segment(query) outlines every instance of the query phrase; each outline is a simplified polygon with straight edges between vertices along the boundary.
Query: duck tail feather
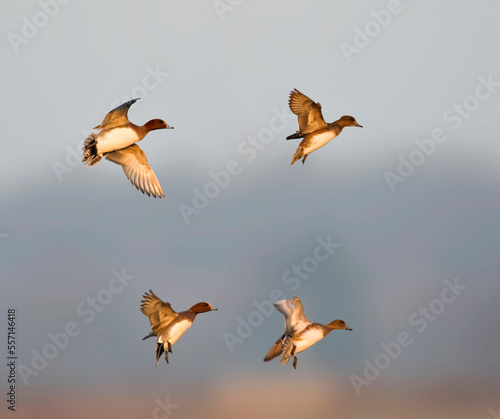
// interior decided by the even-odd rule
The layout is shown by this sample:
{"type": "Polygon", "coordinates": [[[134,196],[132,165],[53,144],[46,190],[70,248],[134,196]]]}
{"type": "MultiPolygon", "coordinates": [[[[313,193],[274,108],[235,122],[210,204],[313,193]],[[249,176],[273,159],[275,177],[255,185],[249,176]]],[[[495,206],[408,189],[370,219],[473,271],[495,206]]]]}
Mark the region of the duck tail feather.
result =
{"type": "Polygon", "coordinates": [[[82,161],[89,167],[96,165],[102,157],[98,155],[97,144],[97,140],[96,142],[97,134],[91,133],[84,142],[84,145],[82,149],[83,153],[83,157],[82,161]]]}
{"type": "Polygon", "coordinates": [[[282,353],[283,345],[284,340],[286,335],[284,333],[273,345],[270,349],[266,355],[263,362],[267,362],[273,359],[278,356],[282,353]]]}
{"type": "Polygon", "coordinates": [[[291,165],[292,165],[297,161],[304,157],[303,154],[303,148],[301,147],[299,147],[293,157],[292,156],[291,165]]]}

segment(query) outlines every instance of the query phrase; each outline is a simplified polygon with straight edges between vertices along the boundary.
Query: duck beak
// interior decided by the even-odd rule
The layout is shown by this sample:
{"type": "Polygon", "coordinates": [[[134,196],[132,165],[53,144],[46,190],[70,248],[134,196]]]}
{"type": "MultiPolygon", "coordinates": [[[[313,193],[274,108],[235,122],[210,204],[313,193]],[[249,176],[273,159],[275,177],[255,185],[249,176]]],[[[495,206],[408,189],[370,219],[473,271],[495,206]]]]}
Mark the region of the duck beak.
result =
{"type": "Polygon", "coordinates": [[[358,127],[362,127],[360,128],[364,127],[358,123],[357,122],[355,126],[358,127]]]}
{"type": "Polygon", "coordinates": [[[218,311],[218,309],[217,308],[213,308],[209,311],[218,311]]]}
{"type": "Polygon", "coordinates": [[[352,331],[352,329],[347,327],[346,327],[345,331],[346,330],[352,331]]]}
{"type": "Polygon", "coordinates": [[[174,129],[174,127],[173,126],[169,126],[167,123],[166,129],[174,129]]]}

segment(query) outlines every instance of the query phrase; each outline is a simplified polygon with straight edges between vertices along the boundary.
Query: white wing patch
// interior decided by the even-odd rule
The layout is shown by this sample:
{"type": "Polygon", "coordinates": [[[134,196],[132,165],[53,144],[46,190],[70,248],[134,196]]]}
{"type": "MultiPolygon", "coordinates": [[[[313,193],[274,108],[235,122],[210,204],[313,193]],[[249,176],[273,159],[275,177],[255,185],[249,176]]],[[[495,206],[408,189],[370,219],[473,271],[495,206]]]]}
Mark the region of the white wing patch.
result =
{"type": "Polygon", "coordinates": [[[321,329],[313,327],[314,328],[307,328],[300,333],[297,340],[294,339],[294,344],[296,348],[295,353],[299,353],[305,350],[324,338],[325,335],[321,329]]]}
{"type": "Polygon", "coordinates": [[[137,133],[133,129],[129,128],[116,128],[98,135],[97,146],[98,154],[101,155],[105,153],[125,148],[133,144],[139,140],[137,133]]]}
{"type": "Polygon", "coordinates": [[[172,345],[179,339],[192,324],[193,323],[187,320],[183,320],[175,324],[169,329],[168,334],[167,336],[162,336],[163,340],[166,341],[168,340],[171,344],[172,345]]]}

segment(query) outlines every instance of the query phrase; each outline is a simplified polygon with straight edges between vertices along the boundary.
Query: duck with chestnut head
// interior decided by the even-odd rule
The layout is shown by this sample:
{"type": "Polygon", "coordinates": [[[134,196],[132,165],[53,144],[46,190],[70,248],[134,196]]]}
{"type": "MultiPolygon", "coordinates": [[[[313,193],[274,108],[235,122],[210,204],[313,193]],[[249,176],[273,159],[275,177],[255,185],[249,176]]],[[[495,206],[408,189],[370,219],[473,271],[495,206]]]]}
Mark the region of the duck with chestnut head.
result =
{"type": "Polygon", "coordinates": [[[326,123],[323,117],[320,104],[313,101],[308,97],[296,89],[290,93],[289,100],[289,106],[291,110],[298,118],[299,130],[286,138],[287,140],[303,138],[291,160],[291,166],[298,160],[302,159],[302,163],[304,164],[308,155],[326,144],[341,133],[344,127],[352,126],[357,127],[363,127],[351,116],[346,115],[334,122],[330,123],[326,123]]]}
{"type": "Polygon", "coordinates": [[[198,314],[217,310],[211,306],[208,302],[201,302],[194,305],[186,311],[176,312],[171,308],[171,304],[160,299],[150,290],[144,294],[140,310],[149,318],[151,326],[151,333],[142,339],[143,340],[153,336],[157,337],[156,350],[156,366],[162,354],[165,353],[165,361],[169,364],[168,353],[172,353],[172,347],[185,332],[190,328],[198,314]]]}
{"type": "Polygon", "coordinates": [[[90,167],[96,165],[103,156],[111,162],[121,165],[127,177],[136,188],[149,196],[161,198],[164,194],[156,176],[148,163],[146,155],[136,143],[140,141],[151,131],[159,129],[173,129],[166,122],[160,119],[153,119],[141,126],[135,125],[128,120],[128,110],[139,98],[135,98],[121,105],[109,112],[101,123],[93,128],[99,130],[98,134],[93,133],[85,140],[83,149],[83,162],[90,167]]]}
{"type": "Polygon", "coordinates": [[[285,316],[285,334],[275,342],[266,355],[263,361],[267,362],[280,355],[281,355],[281,364],[284,365],[293,357],[293,367],[296,368],[297,364],[297,359],[296,354],[304,351],[328,335],[333,330],[338,329],[352,331],[343,320],[335,320],[326,325],[311,322],[305,317],[302,304],[299,298],[295,297],[290,300],[281,300],[274,304],[277,309],[285,316]]]}

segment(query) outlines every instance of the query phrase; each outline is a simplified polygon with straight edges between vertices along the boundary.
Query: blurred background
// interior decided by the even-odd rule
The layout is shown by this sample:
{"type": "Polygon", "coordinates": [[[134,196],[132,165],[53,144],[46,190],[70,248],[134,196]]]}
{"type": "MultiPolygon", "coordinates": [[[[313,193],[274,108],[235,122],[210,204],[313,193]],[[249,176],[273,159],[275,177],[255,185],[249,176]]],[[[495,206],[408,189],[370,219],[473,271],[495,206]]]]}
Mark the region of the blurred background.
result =
{"type": "MultiPolygon", "coordinates": [[[[22,418],[194,418],[263,418],[285,416],[289,418],[494,418],[500,416],[500,304],[500,198],[498,109],[500,104],[499,3],[493,0],[415,1],[186,1],[22,1],[6,0],[1,3],[2,45],[1,87],[3,92],[0,237],[2,326],[7,330],[7,308],[17,308],[17,412],[9,412],[4,401],[0,416],[22,418]],[[176,128],[151,132],[141,145],[166,194],[163,200],[148,198],[130,185],[121,168],[105,160],[90,170],[80,162],[83,140],[112,108],[134,97],[143,98],[131,107],[128,118],[137,125],[158,117],[176,128]],[[335,332],[299,356],[297,370],[276,360],[264,364],[263,357],[283,330],[283,316],[271,307],[270,299],[301,297],[307,318],[324,324],[340,317],[354,330],[335,332]],[[321,103],[327,123],[352,114],[364,128],[346,128],[338,138],[309,156],[306,164],[288,165],[299,142],[284,139],[297,130],[297,118],[288,111],[288,94],[294,87],[321,103]],[[179,312],[200,301],[208,301],[220,311],[199,315],[191,329],[174,346],[169,365],[162,359],[155,369],[155,342],[141,340],[149,331],[149,321],[139,310],[142,294],[150,289],[179,312]]],[[[6,332],[2,332],[2,392],[8,393],[6,332]]]]}

